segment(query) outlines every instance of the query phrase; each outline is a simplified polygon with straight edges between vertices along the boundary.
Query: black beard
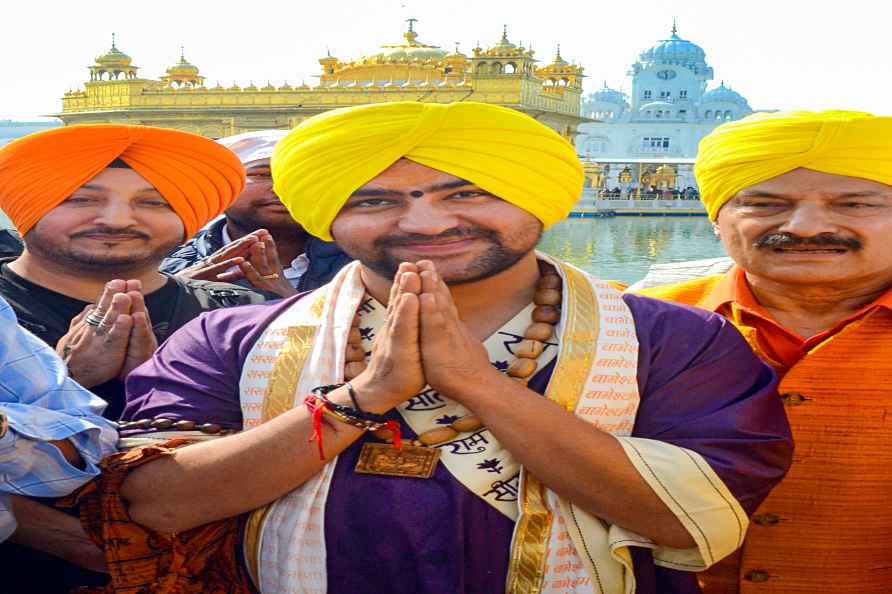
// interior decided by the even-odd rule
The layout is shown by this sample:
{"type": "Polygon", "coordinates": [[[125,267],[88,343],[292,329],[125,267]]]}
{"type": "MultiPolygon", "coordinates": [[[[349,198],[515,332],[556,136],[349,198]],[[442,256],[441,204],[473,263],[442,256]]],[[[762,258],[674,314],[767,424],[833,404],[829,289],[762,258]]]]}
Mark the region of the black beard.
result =
{"type": "Polygon", "coordinates": [[[436,236],[410,234],[399,236],[391,236],[378,239],[374,244],[377,250],[367,258],[361,255],[347,253],[355,259],[359,259],[363,265],[385,278],[394,279],[399,266],[403,261],[392,255],[388,248],[403,246],[452,238],[474,238],[487,240],[491,245],[485,252],[473,260],[465,269],[461,278],[443,279],[446,284],[451,286],[477,282],[494,276],[512,267],[533,250],[540,238],[542,231],[540,226],[535,240],[529,248],[515,250],[506,247],[502,238],[497,232],[477,227],[466,229],[453,229],[436,236]]]}
{"type": "Polygon", "coordinates": [[[756,249],[765,249],[786,248],[800,246],[814,246],[843,247],[855,251],[861,250],[864,246],[859,240],[852,238],[841,238],[829,233],[820,234],[813,237],[806,238],[790,233],[781,233],[769,233],[759,238],[753,245],[756,249]]]}
{"type": "MultiPolygon", "coordinates": [[[[155,249],[141,254],[137,258],[133,255],[112,256],[101,252],[88,252],[76,249],[66,249],[46,239],[37,231],[31,230],[22,239],[28,251],[44,259],[75,270],[81,270],[93,276],[97,273],[102,273],[110,278],[121,276],[126,273],[148,267],[156,268],[166,256],[179,246],[180,240],[159,246],[155,249]]],[[[120,236],[124,235],[143,238],[148,242],[149,237],[141,233],[125,233],[95,230],[73,234],[71,238],[93,233],[106,233],[111,236],[120,236]]]]}

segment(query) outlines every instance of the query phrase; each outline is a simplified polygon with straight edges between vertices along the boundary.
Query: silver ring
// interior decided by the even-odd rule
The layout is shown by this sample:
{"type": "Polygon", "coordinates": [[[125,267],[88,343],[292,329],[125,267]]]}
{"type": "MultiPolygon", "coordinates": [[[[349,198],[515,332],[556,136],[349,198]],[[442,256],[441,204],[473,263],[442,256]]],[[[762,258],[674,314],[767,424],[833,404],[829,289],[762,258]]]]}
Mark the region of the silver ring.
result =
{"type": "Polygon", "coordinates": [[[104,315],[99,313],[95,311],[92,311],[85,317],[84,322],[91,326],[97,327],[101,326],[104,320],[104,315]]]}

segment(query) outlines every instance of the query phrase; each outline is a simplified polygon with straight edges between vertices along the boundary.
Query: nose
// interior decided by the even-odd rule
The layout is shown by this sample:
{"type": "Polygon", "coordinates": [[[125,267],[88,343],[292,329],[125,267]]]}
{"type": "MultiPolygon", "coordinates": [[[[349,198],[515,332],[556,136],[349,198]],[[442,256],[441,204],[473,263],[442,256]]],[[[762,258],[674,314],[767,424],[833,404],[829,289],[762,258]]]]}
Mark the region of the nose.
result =
{"type": "Polygon", "coordinates": [[[778,231],[797,235],[801,237],[810,237],[825,233],[835,233],[839,230],[833,219],[832,214],[825,205],[801,200],[794,208],[788,219],[780,227],[778,231]]]}
{"type": "Polygon", "coordinates": [[[135,216],[134,210],[129,201],[125,200],[114,200],[112,199],[105,202],[97,213],[94,219],[94,223],[103,225],[107,227],[119,229],[127,228],[136,225],[138,222],[135,216]]]}
{"type": "Polygon", "coordinates": [[[398,227],[401,232],[422,235],[437,235],[454,228],[458,225],[458,218],[445,208],[441,207],[438,203],[433,203],[423,198],[413,200],[403,212],[398,223],[398,227]]]}

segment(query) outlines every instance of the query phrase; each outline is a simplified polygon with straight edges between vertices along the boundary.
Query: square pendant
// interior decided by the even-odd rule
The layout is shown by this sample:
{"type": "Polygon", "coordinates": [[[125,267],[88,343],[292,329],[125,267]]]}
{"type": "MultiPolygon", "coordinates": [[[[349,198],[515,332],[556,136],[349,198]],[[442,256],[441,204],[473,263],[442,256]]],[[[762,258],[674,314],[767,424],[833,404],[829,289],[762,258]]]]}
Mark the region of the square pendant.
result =
{"type": "Polygon", "coordinates": [[[420,447],[404,444],[400,450],[390,444],[366,442],[363,446],[355,469],[356,473],[427,479],[431,477],[440,457],[440,449],[436,448],[420,447]]]}

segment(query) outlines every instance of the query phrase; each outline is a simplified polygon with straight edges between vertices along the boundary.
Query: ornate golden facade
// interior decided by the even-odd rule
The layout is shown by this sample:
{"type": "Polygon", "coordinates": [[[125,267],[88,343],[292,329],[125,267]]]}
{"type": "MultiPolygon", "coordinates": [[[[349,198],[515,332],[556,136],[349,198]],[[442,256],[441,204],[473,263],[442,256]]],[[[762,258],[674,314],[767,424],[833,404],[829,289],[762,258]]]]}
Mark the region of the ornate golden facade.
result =
{"type": "Polygon", "coordinates": [[[114,39],[110,50],[97,58],[84,89],[64,94],[62,113],[54,114],[68,124],[91,123],[129,123],[175,128],[215,138],[258,129],[289,129],[308,117],[330,109],[363,104],[410,100],[442,103],[469,100],[501,105],[523,111],[554,129],[572,141],[578,124],[586,120],[580,116],[583,69],[564,60],[558,52],[550,63],[539,67],[532,50],[509,42],[506,30],[498,43],[488,48],[475,47],[471,56],[420,42],[414,28],[415,19],[411,19],[401,44],[384,45],[371,54],[346,62],[328,54],[319,60],[322,69],[317,85],[246,87],[206,87],[197,67],[186,61],[184,55],[158,80],[139,78],[130,58],[116,47],[114,39]]]}

